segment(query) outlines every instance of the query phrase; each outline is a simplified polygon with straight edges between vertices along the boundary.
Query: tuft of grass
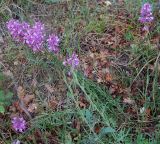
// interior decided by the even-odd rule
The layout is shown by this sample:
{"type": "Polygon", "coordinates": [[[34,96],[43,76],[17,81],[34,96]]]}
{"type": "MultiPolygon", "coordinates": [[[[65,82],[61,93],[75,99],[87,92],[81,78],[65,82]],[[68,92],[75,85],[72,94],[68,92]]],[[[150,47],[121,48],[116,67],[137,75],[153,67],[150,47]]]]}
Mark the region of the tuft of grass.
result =
{"type": "Polygon", "coordinates": [[[90,21],[88,25],[85,27],[85,31],[88,32],[92,32],[101,33],[99,34],[103,33],[106,27],[106,21],[104,20],[98,20],[96,21],[90,21]]]}

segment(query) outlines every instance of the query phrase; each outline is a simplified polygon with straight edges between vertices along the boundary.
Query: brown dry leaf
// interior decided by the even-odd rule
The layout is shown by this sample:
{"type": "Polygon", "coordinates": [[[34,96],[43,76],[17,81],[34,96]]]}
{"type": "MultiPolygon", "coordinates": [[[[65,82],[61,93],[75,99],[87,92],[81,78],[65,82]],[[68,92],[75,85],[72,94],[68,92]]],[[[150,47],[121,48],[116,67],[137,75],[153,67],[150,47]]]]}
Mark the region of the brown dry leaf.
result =
{"type": "Polygon", "coordinates": [[[21,53],[20,52],[18,56],[17,54],[17,60],[20,62],[18,63],[25,64],[27,63],[27,58],[26,60],[25,56],[21,53]]]}
{"type": "Polygon", "coordinates": [[[16,67],[19,63],[19,61],[14,61],[14,64],[16,67]]]}
{"type": "MultiPolygon", "coordinates": [[[[20,106],[19,103],[19,101],[17,101],[11,104],[13,105],[11,106],[15,107],[16,111],[20,112],[21,114],[23,111],[20,106]]],[[[13,110],[12,108],[11,110],[13,110]]]]}
{"type": "Polygon", "coordinates": [[[125,111],[133,116],[137,114],[136,110],[130,107],[126,109],[127,110],[125,111]]]}
{"type": "Polygon", "coordinates": [[[57,30],[58,33],[64,33],[65,29],[63,26],[59,26],[57,30]]]}
{"type": "Polygon", "coordinates": [[[0,44],[3,44],[4,42],[4,40],[1,34],[0,37],[0,44]]]}
{"type": "MultiPolygon", "coordinates": [[[[10,116],[11,119],[15,117],[19,116],[19,113],[11,113],[10,116]]],[[[0,142],[0,144],[1,144],[1,143],[0,142]]]]}
{"type": "Polygon", "coordinates": [[[22,100],[25,96],[25,91],[23,87],[21,86],[20,85],[17,89],[17,94],[20,100],[21,99],[22,100]]]}
{"type": "Polygon", "coordinates": [[[73,120],[72,124],[75,129],[77,129],[78,132],[80,132],[80,126],[81,128],[80,123],[80,121],[78,119],[74,119],[74,122],[73,120]]]}
{"type": "Polygon", "coordinates": [[[78,104],[80,108],[87,108],[89,106],[89,102],[86,100],[84,96],[80,96],[79,99],[78,104]]]}
{"type": "Polygon", "coordinates": [[[129,98],[124,98],[123,101],[123,103],[129,104],[133,105],[135,102],[135,101],[131,99],[128,97],[129,98]]]}
{"type": "Polygon", "coordinates": [[[109,6],[113,4],[108,0],[98,0],[98,4],[102,6],[108,7],[109,6]]]}
{"type": "Polygon", "coordinates": [[[32,113],[35,113],[37,110],[38,104],[36,103],[31,103],[30,105],[29,103],[28,111],[32,113]]]}
{"type": "Polygon", "coordinates": [[[10,112],[15,113],[16,111],[16,107],[14,106],[10,106],[9,109],[10,112]]]}
{"type": "Polygon", "coordinates": [[[3,72],[3,76],[4,74],[5,76],[13,78],[13,73],[9,70],[7,70],[3,72]]]}
{"type": "Polygon", "coordinates": [[[119,5],[120,4],[123,4],[124,2],[124,0],[118,0],[119,5]]]}
{"type": "Polygon", "coordinates": [[[76,128],[78,132],[80,132],[81,124],[80,126],[80,121],[77,121],[76,124],[76,128]]]}
{"type": "Polygon", "coordinates": [[[35,95],[34,94],[30,95],[27,94],[22,100],[25,104],[26,106],[31,102],[32,102],[33,99],[35,99],[35,95]]]}
{"type": "Polygon", "coordinates": [[[96,123],[94,127],[94,132],[98,134],[103,126],[101,123],[96,123]]]}
{"type": "Polygon", "coordinates": [[[33,79],[31,85],[35,88],[37,85],[37,80],[35,79],[33,79]]]}
{"type": "Polygon", "coordinates": [[[53,93],[55,91],[54,87],[50,86],[52,85],[46,84],[45,83],[45,88],[51,93],[53,93]]]}
{"type": "Polygon", "coordinates": [[[89,56],[92,58],[94,58],[95,57],[93,52],[89,52],[89,56]]]}
{"type": "Polygon", "coordinates": [[[54,109],[58,106],[58,102],[56,100],[52,100],[50,101],[49,102],[49,108],[50,106],[53,110],[54,109]]]}
{"type": "Polygon", "coordinates": [[[107,61],[106,60],[108,54],[107,51],[100,51],[100,54],[98,54],[97,59],[99,59],[103,61],[107,61]]]}
{"type": "Polygon", "coordinates": [[[86,108],[86,104],[80,101],[78,101],[79,107],[82,108],[86,108]]]}
{"type": "Polygon", "coordinates": [[[110,71],[108,67],[104,68],[102,68],[102,72],[103,74],[110,73],[110,71]]]}
{"type": "Polygon", "coordinates": [[[147,117],[151,117],[151,109],[147,108],[149,109],[146,109],[145,114],[146,112],[147,117]]]}
{"type": "Polygon", "coordinates": [[[106,73],[105,80],[109,82],[112,81],[112,75],[110,73],[106,73]]]}
{"type": "Polygon", "coordinates": [[[109,6],[113,4],[110,2],[110,1],[106,0],[105,2],[106,6],[109,6]]]}
{"type": "Polygon", "coordinates": [[[103,82],[102,78],[99,77],[97,80],[97,83],[102,83],[103,82]]]}
{"type": "Polygon", "coordinates": [[[109,92],[111,95],[115,93],[118,93],[119,92],[119,88],[118,85],[114,84],[112,84],[109,88],[109,92]]]}

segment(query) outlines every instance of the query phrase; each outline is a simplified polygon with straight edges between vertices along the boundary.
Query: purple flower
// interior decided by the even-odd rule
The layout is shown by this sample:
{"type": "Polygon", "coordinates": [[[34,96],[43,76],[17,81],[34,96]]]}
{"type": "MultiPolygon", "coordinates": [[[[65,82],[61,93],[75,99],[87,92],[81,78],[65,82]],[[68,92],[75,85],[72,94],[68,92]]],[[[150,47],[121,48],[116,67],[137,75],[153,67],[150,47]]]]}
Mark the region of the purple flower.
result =
{"type": "Polygon", "coordinates": [[[145,25],[142,29],[144,31],[149,31],[149,26],[145,25]]]}
{"type": "Polygon", "coordinates": [[[57,53],[59,50],[58,45],[59,47],[59,41],[60,41],[58,37],[59,36],[57,36],[53,34],[52,35],[51,34],[47,40],[48,44],[48,49],[53,52],[57,53]]]}
{"type": "Polygon", "coordinates": [[[12,120],[12,127],[18,132],[23,132],[26,128],[26,122],[23,117],[14,117],[12,120]]]}
{"type": "Polygon", "coordinates": [[[21,23],[20,21],[13,19],[12,19],[7,22],[7,28],[11,34],[11,35],[14,39],[15,40],[19,42],[21,42],[28,45],[33,51],[40,51],[42,49],[44,40],[44,25],[42,23],[38,22],[37,22],[31,27],[28,23],[24,22],[21,23]]]}
{"type": "Polygon", "coordinates": [[[150,3],[146,3],[142,6],[141,10],[140,14],[141,13],[140,19],[139,17],[139,21],[142,23],[145,23],[152,22],[154,18],[152,15],[152,7],[150,3]]]}
{"type": "Polygon", "coordinates": [[[45,37],[44,32],[44,25],[42,23],[38,22],[36,22],[33,27],[28,28],[27,31],[27,32],[24,37],[25,41],[25,42],[34,52],[36,51],[40,51],[42,49],[44,40],[44,35],[45,37]]]}
{"type": "Polygon", "coordinates": [[[20,21],[13,19],[12,19],[8,21],[7,24],[7,28],[11,34],[11,35],[13,38],[15,40],[19,42],[24,42],[24,37],[27,29],[30,27],[29,24],[28,24],[25,22],[21,23],[20,21]]]}
{"type": "Polygon", "coordinates": [[[73,68],[77,67],[79,64],[79,62],[78,55],[74,52],[71,57],[67,58],[63,63],[63,65],[66,65],[64,66],[69,65],[73,68]]]}
{"type": "Polygon", "coordinates": [[[20,141],[19,140],[15,140],[10,144],[20,144],[20,141]]]}

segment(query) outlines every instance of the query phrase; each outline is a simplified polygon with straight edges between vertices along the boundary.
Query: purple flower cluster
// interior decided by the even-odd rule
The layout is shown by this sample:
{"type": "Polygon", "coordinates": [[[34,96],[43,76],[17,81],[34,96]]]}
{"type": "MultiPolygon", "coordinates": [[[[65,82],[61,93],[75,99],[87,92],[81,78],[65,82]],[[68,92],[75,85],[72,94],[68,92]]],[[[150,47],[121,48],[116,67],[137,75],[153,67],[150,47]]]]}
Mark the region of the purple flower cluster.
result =
{"type": "Polygon", "coordinates": [[[21,23],[20,21],[13,19],[12,19],[7,22],[7,27],[8,29],[11,34],[11,35],[14,39],[15,40],[19,42],[22,42],[28,46],[34,51],[40,51],[42,49],[44,41],[45,34],[44,33],[44,25],[42,23],[38,22],[37,22],[32,26],[31,27],[28,23],[24,22],[21,23]]]}
{"type": "Polygon", "coordinates": [[[58,37],[59,36],[57,36],[53,34],[52,35],[51,34],[47,40],[48,44],[48,47],[49,51],[55,52],[55,53],[59,52],[59,47],[58,49],[59,44],[59,40],[60,41],[58,37]]]}
{"type": "Polygon", "coordinates": [[[139,19],[140,22],[143,23],[148,23],[153,21],[154,17],[152,15],[152,7],[150,3],[146,3],[142,6],[141,10],[140,14],[141,12],[141,15],[139,19]]]}
{"type": "Polygon", "coordinates": [[[7,22],[7,27],[9,31],[11,34],[11,35],[14,39],[15,40],[19,42],[23,42],[24,44],[24,37],[26,33],[27,30],[30,26],[25,22],[22,23],[17,20],[11,19],[11,20],[7,22]]]}
{"type": "Polygon", "coordinates": [[[10,144],[20,144],[21,142],[19,140],[15,140],[10,144]]]}
{"type": "Polygon", "coordinates": [[[23,117],[14,117],[12,120],[12,127],[18,132],[23,132],[26,128],[26,122],[23,117]]]}
{"type": "Polygon", "coordinates": [[[72,57],[67,58],[63,63],[63,65],[66,65],[64,66],[69,65],[73,68],[77,67],[79,65],[79,61],[78,56],[74,51],[72,55],[70,56],[72,57]]]}
{"type": "Polygon", "coordinates": [[[26,33],[24,38],[27,45],[31,48],[32,48],[33,51],[40,51],[42,48],[44,40],[44,35],[45,37],[44,32],[44,25],[42,23],[38,22],[37,22],[33,25],[34,26],[27,29],[27,33],[26,33]]]}
{"type": "MultiPolygon", "coordinates": [[[[60,39],[55,34],[51,34],[47,40],[45,40],[45,31],[44,24],[43,24],[39,22],[35,22],[33,26],[25,22],[21,22],[18,20],[12,19],[7,22],[7,27],[12,36],[16,41],[21,42],[31,48],[34,52],[41,51],[43,47],[45,41],[47,41],[48,45],[48,50],[51,52],[58,53],[59,51],[59,45],[60,39]]],[[[68,57],[63,63],[66,67],[68,65],[72,67],[73,68],[77,67],[79,64],[78,54],[77,56],[75,52],[70,56],[72,57],[68,57]]],[[[16,127],[19,126],[15,124],[18,122],[22,122],[25,126],[25,123],[22,118],[14,118],[13,123],[14,128],[15,128],[20,131],[22,131],[23,127],[22,128],[16,127]]]]}

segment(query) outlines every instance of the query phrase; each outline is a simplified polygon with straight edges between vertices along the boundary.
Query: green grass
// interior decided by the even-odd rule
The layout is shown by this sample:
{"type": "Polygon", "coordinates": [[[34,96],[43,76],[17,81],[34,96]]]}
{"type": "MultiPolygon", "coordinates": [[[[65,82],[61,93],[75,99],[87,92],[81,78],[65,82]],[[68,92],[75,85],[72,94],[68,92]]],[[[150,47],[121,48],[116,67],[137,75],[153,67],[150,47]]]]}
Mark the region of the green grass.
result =
{"type": "MultiPolygon", "coordinates": [[[[124,27],[124,39],[131,44],[126,47],[118,47],[112,51],[122,54],[127,54],[129,61],[123,68],[123,63],[119,65],[120,58],[111,58],[117,65],[113,69],[115,76],[116,82],[121,84],[122,88],[125,87],[128,91],[128,97],[135,101],[135,104],[124,104],[123,99],[125,94],[117,94],[113,97],[105,84],[99,84],[90,79],[86,78],[81,70],[74,70],[71,77],[65,76],[69,69],[64,67],[56,56],[46,51],[43,53],[33,53],[26,47],[22,46],[18,46],[12,41],[5,29],[3,30],[7,38],[7,45],[4,51],[4,61],[9,64],[15,75],[11,83],[25,86],[28,91],[36,95],[36,101],[39,105],[38,112],[33,119],[28,120],[29,129],[23,134],[17,134],[12,131],[10,127],[10,120],[8,114],[4,115],[5,120],[0,128],[0,133],[5,133],[10,136],[0,135],[0,142],[3,141],[10,144],[14,139],[18,139],[27,144],[29,143],[34,144],[38,143],[36,135],[39,131],[40,139],[45,144],[53,143],[50,136],[58,143],[70,144],[74,143],[81,144],[122,144],[120,143],[129,144],[133,143],[140,144],[156,144],[160,143],[160,128],[159,119],[160,107],[159,60],[159,51],[156,46],[151,41],[156,34],[159,34],[159,26],[155,23],[155,29],[143,38],[139,32],[141,26],[137,21],[139,14],[139,10],[143,1],[141,0],[136,0],[136,2],[125,0],[125,5],[121,7],[115,3],[115,15],[107,13],[107,7],[103,7],[93,0],[95,7],[91,9],[89,1],[85,0],[77,1],[69,1],[65,2],[52,0],[40,2],[36,1],[19,1],[13,7],[7,1],[1,1],[0,16],[3,20],[2,25],[13,16],[17,16],[22,20],[33,21],[29,16],[32,14],[46,24],[48,29],[53,31],[60,26],[64,27],[64,33],[61,37],[62,41],[60,46],[61,48],[61,55],[71,54],[75,49],[80,56],[85,52],[81,50],[81,40],[89,33],[96,33],[103,35],[108,26],[120,26],[122,22],[115,18],[121,9],[133,15],[133,19],[129,20],[130,24],[128,28],[124,27]],[[46,91],[43,90],[45,84],[55,84],[55,88],[58,81],[63,81],[63,87],[65,92],[62,94],[49,95],[46,91]],[[63,100],[64,103],[56,109],[51,109],[47,103],[53,97],[57,100],[63,100]],[[28,81],[30,75],[38,81],[37,87],[34,90],[28,81]],[[23,57],[27,63],[16,66],[12,63],[20,58],[18,56],[23,57]],[[83,109],[79,104],[81,95],[87,101],[83,109]],[[142,109],[150,110],[150,120],[146,119],[146,114],[142,112],[142,109]],[[129,108],[136,111],[134,114],[127,112],[129,108]],[[80,30],[78,28],[83,20],[84,24],[80,30]],[[135,86],[136,92],[132,95],[131,91],[135,86]],[[97,133],[95,129],[98,124],[100,130],[97,133]],[[68,11],[61,7],[61,4],[66,6],[68,11]],[[78,122],[79,126],[74,126],[74,121],[78,122]],[[153,128],[153,132],[149,131],[153,128]],[[31,136],[31,140],[27,137],[31,136]],[[48,7],[53,5],[53,8],[48,7]],[[47,9],[50,13],[47,14],[47,9]],[[136,119],[134,116],[136,112],[136,119]]],[[[16,98],[16,93],[13,94],[16,98]]]]}

